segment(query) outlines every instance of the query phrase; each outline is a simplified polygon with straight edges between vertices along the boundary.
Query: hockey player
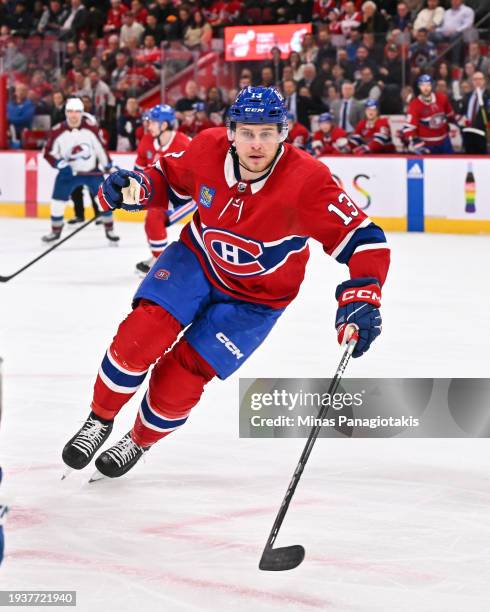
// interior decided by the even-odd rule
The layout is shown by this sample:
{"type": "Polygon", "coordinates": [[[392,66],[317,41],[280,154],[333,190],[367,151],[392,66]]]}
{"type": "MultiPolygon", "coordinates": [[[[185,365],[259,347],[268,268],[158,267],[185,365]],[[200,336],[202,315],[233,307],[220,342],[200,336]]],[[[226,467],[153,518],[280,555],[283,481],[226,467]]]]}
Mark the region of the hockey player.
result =
{"type": "Polygon", "coordinates": [[[353,153],[357,155],[379,153],[391,153],[395,151],[391,136],[390,126],[387,118],[383,118],[379,116],[378,107],[378,101],[369,98],[365,103],[365,118],[358,123],[354,131],[349,137],[353,153]]]}
{"type": "Polygon", "coordinates": [[[190,138],[194,138],[198,134],[206,129],[215,127],[215,124],[212,123],[209,118],[206,111],[206,106],[204,102],[197,102],[192,105],[192,109],[183,112],[183,120],[178,129],[178,131],[186,135],[190,138]]]}
{"type": "MultiPolygon", "coordinates": [[[[135,170],[142,170],[155,161],[161,155],[186,150],[190,142],[190,138],[179,132],[175,131],[175,114],[173,108],[168,105],[157,105],[148,112],[148,133],[144,135],[137,149],[137,158],[135,162],[135,170]]],[[[145,230],[152,257],[136,264],[136,268],[139,273],[146,275],[151,267],[167,246],[167,236],[166,225],[176,221],[193,211],[196,205],[189,199],[175,196],[170,204],[170,211],[160,206],[148,206],[145,221],[145,230]],[[177,208],[181,207],[179,211],[175,211],[170,221],[169,213],[173,207],[177,208]]]]}
{"type": "Polygon", "coordinates": [[[63,448],[63,459],[70,468],[85,468],[111,432],[114,418],[143,382],[150,366],[156,362],[132,430],[97,458],[95,465],[104,476],[118,477],[130,470],[151,446],[184,424],[197,403],[207,382],[217,376],[223,380],[233,374],[260,345],[299,290],[309,255],[308,238],[318,240],[327,254],[349,267],[350,277],[334,291],[338,306],[335,323],[340,344],[346,342],[350,324],[355,324],[360,331],[353,357],[362,355],[381,332],[380,296],[389,265],[389,252],[384,234],[337,185],[326,166],[306,153],[284,142],[288,134],[284,99],[275,88],[248,87],[240,92],[228,112],[228,127],[205,131],[193,140],[187,150],[162,157],[143,173],[121,170],[108,178],[98,191],[104,209],[138,209],[154,202],[166,207],[169,193],[186,194],[198,203],[198,210],[182,231],[180,238],[166,249],[136,292],[133,310],[121,324],[104,357],[95,384],[91,413],[82,427],[63,448]]]}
{"type": "Polygon", "coordinates": [[[454,152],[449,136],[449,129],[448,122],[456,123],[457,119],[446,95],[433,90],[432,78],[425,73],[419,77],[417,83],[421,93],[409,103],[407,114],[407,120],[402,130],[401,137],[408,145],[409,152],[417,154],[450,154],[454,152]]]}
{"type": "Polygon", "coordinates": [[[309,133],[307,129],[301,124],[295,120],[294,113],[289,112],[287,113],[288,131],[288,136],[286,141],[294,146],[303,150],[306,150],[309,139],[309,133]]]}
{"type": "MultiPolygon", "coordinates": [[[[65,206],[73,190],[82,185],[86,185],[92,195],[96,196],[99,186],[103,181],[103,172],[114,171],[110,157],[98,135],[98,128],[82,116],[84,111],[83,102],[77,98],[68,98],[65,107],[66,120],[54,127],[45,146],[44,153],[45,158],[51,166],[59,171],[54,184],[51,207],[51,232],[41,238],[45,242],[51,242],[59,239],[62,231],[65,206]]],[[[106,236],[110,242],[117,242],[120,238],[113,233],[113,217],[111,211],[105,211],[102,215],[106,236]]]]}
{"type": "Polygon", "coordinates": [[[312,148],[315,156],[318,157],[324,155],[341,154],[350,153],[350,147],[348,139],[348,135],[346,131],[339,127],[334,125],[334,116],[330,113],[326,112],[319,116],[319,129],[313,134],[312,143],[312,148]]]}

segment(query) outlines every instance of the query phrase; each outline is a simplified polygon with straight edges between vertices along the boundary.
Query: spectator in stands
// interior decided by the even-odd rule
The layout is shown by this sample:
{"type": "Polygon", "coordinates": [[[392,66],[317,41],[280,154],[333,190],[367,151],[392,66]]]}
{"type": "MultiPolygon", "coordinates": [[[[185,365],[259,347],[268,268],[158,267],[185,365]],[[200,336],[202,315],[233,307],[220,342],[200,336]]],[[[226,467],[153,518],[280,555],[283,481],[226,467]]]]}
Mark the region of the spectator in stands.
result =
{"type": "Polygon", "coordinates": [[[91,95],[91,90],[89,80],[82,72],[74,72],[73,75],[74,81],[74,85],[73,94],[77,97],[81,97],[85,95],[91,95]]]}
{"type": "Polygon", "coordinates": [[[145,6],[141,0],[131,0],[131,7],[130,9],[133,14],[136,21],[144,26],[145,26],[147,17],[149,13],[145,6]]]}
{"type": "Polygon", "coordinates": [[[198,94],[198,87],[196,82],[192,80],[188,80],[185,86],[185,95],[176,102],[175,109],[177,118],[181,120],[183,116],[182,113],[193,109],[193,105],[198,102],[202,101],[198,94]]]}
{"type": "Polygon", "coordinates": [[[15,5],[13,14],[8,19],[8,24],[11,30],[11,35],[17,37],[28,38],[33,27],[33,20],[31,12],[27,11],[25,0],[17,0],[15,5]]]}
{"type": "Polygon", "coordinates": [[[68,41],[75,41],[80,37],[80,33],[87,27],[89,15],[86,7],[82,4],[82,0],[70,0],[70,10],[66,18],[61,27],[59,36],[61,40],[68,41]]]}
{"type": "Polygon", "coordinates": [[[261,76],[259,85],[265,87],[269,87],[274,85],[274,74],[273,69],[268,65],[266,65],[261,68],[260,74],[261,76]]]}
{"type": "MultiPolygon", "coordinates": [[[[386,47],[385,57],[378,69],[379,81],[382,90],[379,102],[380,113],[384,115],[387,114],[400,114],[403,112],[401,96],[401,91],[403,80],[403,66],[398,47],[394,43],[389,43],[386,47]]],[[[405,67],[405,75],[408,74],[406,66],[405,67]]]]}
{"type": "Polygon", "coordinates": [[[318,31],[317,40],[318,38],[318,51],[315,62],[318,70],[325,59],[329,59],[332,63],[335,63],[337,51],[336,52],[336,47],[332,44],[330,34],[327,28],[323,28],[318,31]]]}
{"type": "Polygon", "coordinates": [[[297,86],[295,80],[285,80],[283,83],[283,91],[287,110],[292,113],[296,121],[300,122],[303,125],[309,130],[310,128],[310,121],[309,117],[311,106],[311,102],[306,96],[302,96],[297,93],[297,86]]]}
{"type": "Polygon", "coordinates": [[[369,67],[373,74],[377,74],[377,70],[376,66],[374,62],[369,56],[369,51],[364,45],[360,45],[356,53],[356,58],[353,62],[349,62],[348,67],[349,75],[355,80],[359,80],[361,77],[361,72],[365,67],[369,67]]]}
{"type": "Polygon", "coordinates": [[[128,56],[124,51],[121,51],[116,54],[116,65],[115,69],[111,72],[110,79],[110,84],[113,89],[115,89],[119,81],[127,77],[129,73],[128,56]]]}
{"type": "Polygon", "coordinates": [[[65,98],[62,91],[54,91],[52,98],[52,106],[50,114],[51,124],[51,128],[58,124],[65,120],[65,98]]]}
{"type": "Polygon", "coordinates": [[[421,10],[417,15],[413,27],[415,34],[419,29],[423,29],[428,32],[432,32],[442,25],[444,14],[444,8],[439,5],[439,0],[427,0],[427,7],[421,10]]]}
{"type": "Polygon", "coordinates": [[[463,37],[468,35],[474,23],[474,10],[464,4],[463,0],[451,0],[451,7],[445,11],[442,24],[430,35],[435,42],[446,42],[452,45],[451,57],[453,63],[458,64],[461,60],[461,53],[463,37]]]}
{"type": "Polygon", "coordinates": [[[193,9],[192,17],[191,17],[190,22],[184,30],[183,41],[186,47],[192,50],[206,51],[210,46],[213,34],[210,24],[205,21],[202,11],[197,9],[193,9]]]}
{"type": "Polygon", "coordinates": [[[471,62],[474,66],[475,70],[483,73],[484,75],[488,73],[488,69],[490,65],[490,61],[488,57],[481,56],[480,46],[480,42],[474,41],[476,42],[470,42],[468,46],[468,53],[467,62],[471,62]]]}
{"type": "Polygon", "coordinates": [[[398,3],[396,15],[391,19],[391,34],[395,43],[397,44],[406,44],[410,42],[411,16],[407,3],[403,1],[398,3]]]}
{"type": "Polygon", "coordinates": [[[486,87],[485,77],[482,72],[478,71],[472,75],[472,83],[473,89],[469,94],[464,95],[461,109],[465,119],[465,125],[462,130],[463,136],[463,141],[465,153],[472,154],[486,154],[489,131],[488,126],[488,119],[490,115],[490,93],[486,87]]]}
{"type": "Polygon", "coordinates": [[[171,21],[176,18],[177,12],[173,4],[172,0],[155,0],[155,3],[149,5],[149,9],[156,17],[158,23],[163,25],[164,32],[166,33],[166,31],[170,26],[171,21]]]}
{"type": "Polygon", "coordinates": [[[240,76],[238,84],[238,89],[240,90],[251,85],[252,83],[252,72],[248,69],[243,69],[240,76]]]}
{"type": "Polygon", "coordinates": [[[11,38],[7,43],[4,55],[4,69],[6,72],[23,73],[27,71],[28,62],[26,55],[19,50],[16,42],[11,38]]]}
{"type": "Polygon", "coordinates": [[[362,40],[360,30],[352,30],[350,36],[349,40],[345,48],[349,61],[354,61],[355,59],[357,50],[361,44],[362,40]]]}
{"type": "Polygon", "coordinates": [[[207,93],[205,102],[207,114],[210,116],[214,113],[221,113],[224,107],[224,104],[221,90],[217,87],[213,86],[214,87],[210,87],[207,93]]]}
{"type": "Polygon", "coordinates": [[[441,61],[437,66],[435,72],[435,76],[434,74],[435,79],[441,79],[445,80],[449,87],[451,87],[452,81],[451,69],[449,63],[445,61],[441,61]]]}
{"type": "Polygon", "coordinates": [[[134,14],[130,11],[126,11],[122,16],[122,25],[120,29],[120,33],[119,38],[120,47],[125,47],[131,38],[136,38],[140,44],[140,42],[145,31],[144,25],[135,20],[134,14]]]}
{"type": "Polygon", "coordinates": [[[45,7],[37,26],[38,33],[45,35],[58,35],[63,23],[67,19],[68,12],[65,6],[63,6],[60,0],[50,0],[49,5],[45,7]]]}
{"type": "Polygon", "coordinates": [[[271,60],[267,63],[272,69],[274,74],[274,78],[273,82],[277,84],[281,82],[283,77],[284,62],[281,56],[281,51],[279,47],[276,46],[272,47],[270,52],[271,56],[271,60]]]}
{"type": "Polygon", "coordinates": [[[360,72],[360,79],[356,80],[354,98],[364,103],[368,99],[378,101],[381,95],[381,90],[374,77],[372,69],[368,66],[365,66],[360,72]]]}
{"type": "Polygon", "coordinates": [[[316,43],[314,36],[308,33],[304,35],[301,47],[300,56],[302,63],[314,63],[317,57],[319,49],[316,43]]]}
{"type": "Polygon", "coordinates": [[[362,19],[358,30],[362,33],[383,34],[388,30],[388,24],[386,19],[383,14],[379,11],[377,9],[376,3],[370,0],[364,1],[361,8],[362,12],[362,19]]]}
{"type": "Polygon", "coordinates": [[[95,70],[91,70],[88,75],[89,79],[90,93],[89,93],[97,122],[103,127],[104,122],[106,122],[111,111],[115,107],[116,101],[114,95],[108,85],[104,81],[100,79],[99,73],[95,70]]]}
{"type": "Polygon", "coordinates": [[[117,151],[133,151],[137,149],[136,132],[142,125],[141,112],[136,98],[131,97],[128,98],[124,109],[117,121],[117,130],[118,138],[117,151]]]}
{"type": "Polygon", "coordinates": [[[16,83],[12,100],[8,102],[7,109],[7,116],[9,124],[14,128],[15,141],[20,141],[23,129],[31,129],[32,122],[35,112],[35,106],[31,99],[28,98],[28,87],[23,83],[16,83]]]}
{"type": "Polygon", "coordinates": [[[298,90],[304,86],[308,87],[312,97],[318,101],[321,97],[323,90],[324,80],[322,77],[318,77],[315,65],[312,63],[306,63],[303,67],[303,78],[298,81],[297,86],[298,90]]]}
{"type": "Polygon", "coordinates": [[[341,93],[341,98],[333,102],[330,110],[333,114],[335,119],[335,123],[342,128],[345,132],[350,133],[354,131],[355,127],[364,115],[364,108],[362,104],[354,98],[354,86],[350,81],[346,81],[342,84],[341,93]]]}
{"type": "Polygon", "coordinates": [[[93,50],[89,46],[86,39],[82,38],[78,42],[77,46],[78,56],[81,57],[83,63],[88,64],[90,60],[93,56],[93,50]]]}
{"type": "Polygon", "coordinates": [[[102,64],[106,70],[110,75],[116,66],[116,54],[120,51],[119,44],[119,38],[118,34],[113,34],[108,37],[107,43],[107,47],[103,50],[101,58],[102,64]]]}
{"type": "Polygon", "coordinates": [[[153,35],[154,38],[157,45],[161,45],[160,44],[164,37],[164,31],[162,26],[157,20],[155,13],[151,12],[146,16],[145,27],[143,36],[149,35],[153,35]]]}
{"type": "Polygon", "coordinates": [[[302,64],[300,54],[294,51],[291,51],[289,57],[287,61],[287,65],[291,66],[293,70],[293,80],[298,81],[303,77],[302,70],[302,64]]]}
{"type": "Polygon", "coordinates": [[[437,53],[435,44],[428,39],[428,32],[425,28],[421,28],[414,33],[415,41],[410,46],[408,56],[409,57],[412,79],[416,80],[419,75],[426,72],[429,64],[436,58],[437,53]]]}
{"type": "Polygon", "coordinates": [[[362,14],[356,10],[355,2],[348,1],[343,4],[343,12],[340,21],[340,25],[342,34],[348,39],[352,30],[359,28],[362,20],[362,14]]]}
{"type": "Polygon", "coordinates": [[[341,65],[337,63],[332,68],[332,79],[334,84],[336,88],[340,91],[341,87],[343,83],[346,79],[345,72],[345,68],[341,65]]]}
{"type": "Polygon", "coordinates": [[[128,7],[119,0],[110,0],[111,7],[108,12],[105,24],[103,27],[103,31],[105,35],[116,33],[119,33],[123,23],[123,18],[124,14],[128,12],[128,7]]]}
{"type": "Polygon", "coordinates": [[[362,44],[367,48],[369,55],[370,60],[373,61],[376,66],[380,64],[383,60],[385,56],[384,53],[385,50],[384,45],[384,38],[382,42],[377,42],[376,38],[374,33],[364,32],[362,35],[362,44]]]}

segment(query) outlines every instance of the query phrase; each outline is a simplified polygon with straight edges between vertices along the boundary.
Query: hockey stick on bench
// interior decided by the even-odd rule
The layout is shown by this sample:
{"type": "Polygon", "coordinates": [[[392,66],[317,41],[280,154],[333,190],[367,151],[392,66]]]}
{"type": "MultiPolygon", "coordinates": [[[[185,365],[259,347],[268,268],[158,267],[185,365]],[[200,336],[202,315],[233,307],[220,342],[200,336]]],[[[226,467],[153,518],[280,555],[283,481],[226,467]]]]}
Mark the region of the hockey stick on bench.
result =
{"type": "Polygon", "coordinates": [[[0,275],[0,282],[7,282],[25,270],[44,257],[49,253],[57,248],[62,244],[71,238],[76,234],[82,230],[94,221],[96,217],[94,217],[89,220],[76,229],[67,236],[59,241],[54,245],[35,258],[11,275],[5,276],[0,275]]]}
{"type": "MultiPolygon", "coordinates": [[[[295,470],[277,515],[259,563],[259,569],[267,571],[282,571],[292,569],[300,565],[305,556],[305,548],[300,545],[293,545],[274,549],[273,546],[288,509],[290,503],[316,440],[321,429],[321,424],[313,427],[295,470]]],[[[340,383],[343,374],[357,342],[357,327],[353,326],[353,332],[342,357],[334,377],[331,382],[328,392],[332,396],[336,391],[340,383]]],[[[328,404],[321,407],[317,417],[319,423],[324,419],[329,408],[328,404]]]]}

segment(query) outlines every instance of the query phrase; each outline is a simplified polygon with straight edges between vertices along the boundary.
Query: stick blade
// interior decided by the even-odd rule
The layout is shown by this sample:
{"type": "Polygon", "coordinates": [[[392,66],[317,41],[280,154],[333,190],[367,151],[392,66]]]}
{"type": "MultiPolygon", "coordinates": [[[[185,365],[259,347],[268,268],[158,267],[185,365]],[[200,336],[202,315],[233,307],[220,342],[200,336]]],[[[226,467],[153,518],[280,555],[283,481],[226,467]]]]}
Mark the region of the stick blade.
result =
{"type": "Polygon", "coordinates": [[[302,563],[305,556],[305,549],[300,545],[294,545],[292,546],[277,548],[266,547],[259,563],[259,569],[266,571],[283,571],[293,569],[302,563]]]}

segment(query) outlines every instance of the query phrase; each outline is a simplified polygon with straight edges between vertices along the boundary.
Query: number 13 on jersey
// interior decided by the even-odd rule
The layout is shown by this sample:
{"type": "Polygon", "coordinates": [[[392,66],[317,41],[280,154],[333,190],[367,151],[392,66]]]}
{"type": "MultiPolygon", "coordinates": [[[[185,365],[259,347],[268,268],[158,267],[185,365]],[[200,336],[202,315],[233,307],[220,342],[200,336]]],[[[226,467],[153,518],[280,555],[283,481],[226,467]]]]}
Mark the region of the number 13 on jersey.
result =
{"type": "Polygon", "coordinates": [[[345,226],[349,225],[353,219],[358,216],[359,212],[356,206],[348,196],[343,192],[338,195],[338,203],[346,205],[349,209],[350,216],[344,212],[336,205],[331,203],[327,206],[327,210],[336,214],[342,219],[345,226]]]}

